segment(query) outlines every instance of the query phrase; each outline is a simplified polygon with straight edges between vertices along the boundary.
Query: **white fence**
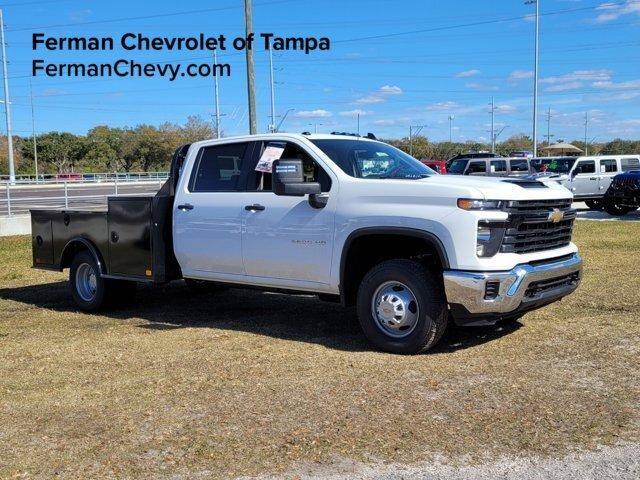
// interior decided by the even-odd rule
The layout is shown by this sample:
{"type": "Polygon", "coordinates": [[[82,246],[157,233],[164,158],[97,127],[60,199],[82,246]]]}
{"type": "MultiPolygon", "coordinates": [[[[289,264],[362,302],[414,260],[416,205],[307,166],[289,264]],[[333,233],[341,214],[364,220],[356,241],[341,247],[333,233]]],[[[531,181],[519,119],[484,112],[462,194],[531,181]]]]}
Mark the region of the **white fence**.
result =
{"type": "Polygon", "coordinates": [[[65,179],[58,177],[54,179],[17,179],[13,184],[7,180],[0,183],[0,216],[10,216],[28,213],[30,209],[50,209],[71,208],[92,209],[105,207],[108,196],[129,195],[147,195],[156,192],[168,177],[167,171],[150,174],[90,174],[94,177],[87,178],[85,173],[82,178],[72,179],[65,179]]]}

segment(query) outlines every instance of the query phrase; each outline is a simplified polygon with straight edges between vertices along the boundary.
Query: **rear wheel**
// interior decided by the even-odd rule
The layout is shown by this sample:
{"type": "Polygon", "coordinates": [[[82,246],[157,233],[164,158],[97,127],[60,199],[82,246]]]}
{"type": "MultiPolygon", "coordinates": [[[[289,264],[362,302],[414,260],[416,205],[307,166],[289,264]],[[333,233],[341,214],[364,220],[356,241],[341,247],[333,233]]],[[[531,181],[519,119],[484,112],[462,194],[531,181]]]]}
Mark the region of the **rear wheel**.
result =
{"type": "Polygon", "coordinates": [[[603,202],[600,200],[586,200],[585,202],[588,208],[594,210],[602,210],[603,208],[603,202]]]}
{"type": "Polygon", "coordinates": [[[636,209],[636,207],[629,207],[620,205],[613,202],[606,202],[604,205],[604,209],[608,214],[616,216],[621,216],[626,214],[636,209]]]}
{"type": "Polygon", "coordinates": [[[75,302],[81,310],[88,311],[97,311],[103,304],[106,297],[106,285],[105,280],[100,275],[97,263],[91,254],[87,251],[81,251],[74,257],[70,267],[70,275],[69,279],[72,296],[75,302]]]}
{"type": "Polygon", "coordinates": [[[135,296],[137,284],[132,281],[106,279],[101,276],[97,263],[89,251],[81,251],[74,258],[70,267],[69,281],[73,299],[80,309],[84,311],[96,311],[107,305],[122,306],[131,303],[135,296]]]}
{"type": "Polygon", "coordinates": [[[404,354],[416,354],[432,348],[441,338],[447,326],[447,312],[444,292],[441,284],[429,270],[419,263],[411,260],[399,259],[383,262],[372,268],[365,276],[359,288],[357,302],[358,317],[365,336],[377,347],[388,352],[404,354]]]}

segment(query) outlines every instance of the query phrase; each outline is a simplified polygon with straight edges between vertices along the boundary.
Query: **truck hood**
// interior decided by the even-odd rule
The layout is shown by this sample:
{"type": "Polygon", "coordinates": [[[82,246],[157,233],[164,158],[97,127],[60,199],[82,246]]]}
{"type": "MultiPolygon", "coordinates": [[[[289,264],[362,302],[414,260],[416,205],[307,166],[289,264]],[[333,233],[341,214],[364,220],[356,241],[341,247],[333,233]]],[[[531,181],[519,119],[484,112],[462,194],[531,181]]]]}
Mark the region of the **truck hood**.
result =
{"type": "Polygon", "coordinates": [[[428,184],[437,185],[441,187],[451,188],[452,192],[459,189],[472,189],[485,199],[510,200],[572,198],[571,192],[555,181],[517,177],[475,177],[452,175],[433,175],[420,181],[428,184]]]}

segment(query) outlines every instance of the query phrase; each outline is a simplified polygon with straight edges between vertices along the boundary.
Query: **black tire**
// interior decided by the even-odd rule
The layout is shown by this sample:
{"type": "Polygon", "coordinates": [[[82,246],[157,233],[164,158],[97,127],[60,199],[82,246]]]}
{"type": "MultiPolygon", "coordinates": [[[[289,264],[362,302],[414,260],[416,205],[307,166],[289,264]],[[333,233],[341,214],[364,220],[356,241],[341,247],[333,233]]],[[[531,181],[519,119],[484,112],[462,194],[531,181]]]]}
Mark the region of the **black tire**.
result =
{"type": "Polygon", "coordinates": [[[615,216],[621,216],[631,212],[636,208],[623,206],[617,204],[613,202],[604,202],[604,210],[609,214],[615,216]]]}
{"type": "Polygon", "coordinates": [[[104,304],[107,299],[107,282],[100,275],[98,266],[93,256],[87,250],[77,253],[71,263],[69,276],[69,280],[72,297],[79,308],[84,311],[91,312],[99,310],[104,304]],[[95,285],[90,287],[86,284],[84,288],[80,286],[85,284],[85,277],[93,275],[93,281],[95,281],[95,285]],[[77,279],[79,275],[82,279],[77,279]]]}
{"type": "Polygon", "coordinates": [[[603,202],[600,200],[586,200],[585,203],[589,209],[598,211],[603,209],[603,202]]]}
{"type": "Polygon", "coordinates": [[[382,350],[402,354],[415,354],[426,351],[436,345],[446,330],[448,315],[443,287],[434,274],[418,262],[405,259],[396,259],[382,262],[371,269],[364,277],[358,291],[357,302],[358,317],[362,330],[369,341],[382,350]],[[399,338],[388,333],[382,323],[373,312],[377,292],[386,285],[392,285],[396,282],[407,287],[417,303],[415,326],[405,334],[396,330],[394,334],[405,335],[399,338]]]}

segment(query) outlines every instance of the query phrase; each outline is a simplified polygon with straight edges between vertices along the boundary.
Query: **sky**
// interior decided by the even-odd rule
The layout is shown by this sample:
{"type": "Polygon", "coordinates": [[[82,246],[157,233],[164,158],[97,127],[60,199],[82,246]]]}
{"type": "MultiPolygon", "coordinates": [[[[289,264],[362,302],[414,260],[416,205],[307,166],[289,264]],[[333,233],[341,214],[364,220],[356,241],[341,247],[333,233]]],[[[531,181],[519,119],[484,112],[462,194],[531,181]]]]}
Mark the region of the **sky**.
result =
{"type": "MultiPolygon", "coordinates": [[[[535,5],[518,0],[477,1],[393,0],[253,0],[254,31],[284,37],[329,37],[331,50],[306,53],[299,51],[273,51],[276,123],[289,111],[281,126],[281,131],[356,131],[359,116],[361,133],[372,132],[383,139],[408,136],[410,126],[422,128],[420,133],[432,140],[489,141],[491,124],[490,105],[493,96],[495,129],[499,141],[519,133],[532,134],[535,5]]],[[[47,37],[119,37],[129,31],[151,37],[244,35],[243,0],[126,1],[60,0],[0,0],[6,31],[9,82],[14,134],[26,136],[32,133],[30,83],[33,91],[34,119],[36,133],[54,130],[83,134],[96,125],[133,126],[140,124],[183,123],[190,114],[213,122],[214,92],[212,77],[184,78],[79,78],[31,76],[32,59],[42,59],[47,63],[104,63],[123,58],[143,63],[167,62],[198,63],[212,61],[212,51],[53,51],[32,49],[32,33],[41,32],[47,37]]],[[[538,140],[546,139],[548,112],[551,141],[581,139],[585,136],[584,119],[588,114],[588,140],[599,142],[617,138],[640,138],[640,1],[540,0],[540,42],[538,140]]],[[[221,126],[224,136],[248,133],[245,54],[231,49],[218,52],[218,62],[231,64],[231,76],[219,77],[221,126]]],[[[270,121],[269,56],[259,42],[255,48],[258,131],[266,131],[270,121]]]]}

